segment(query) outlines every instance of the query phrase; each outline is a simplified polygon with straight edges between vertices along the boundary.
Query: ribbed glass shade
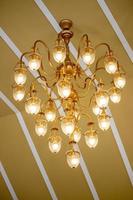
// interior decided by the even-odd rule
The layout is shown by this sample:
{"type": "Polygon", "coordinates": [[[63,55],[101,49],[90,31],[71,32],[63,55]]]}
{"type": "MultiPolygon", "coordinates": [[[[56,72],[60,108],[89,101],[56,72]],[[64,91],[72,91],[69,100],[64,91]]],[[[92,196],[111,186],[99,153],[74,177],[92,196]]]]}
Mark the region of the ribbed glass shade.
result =
{"type": "Polygon", "coordinates": [[[28,64],[30,69],[34,71],[38,70],[40,68],[41,64],[41,56],[39,54],[35,53],[36,54],[32,54],[29,58],[29,64],[28,64]]]}
{"type": "Polygon", "coordinates": [[[65,80],[60,80],[62,81],[59,81],[57,85],[58,93],[59,94],[61,98],[68,98],[70,96],[71,92],[71,85],[69,81],[65,80]]]}
{"type": "Polygon", "coordinates": [[[72,132],[73,136],[73,140],[77,143],[80,141],[81,137],[81,132],[80,128],[76,127],[73,133],[72,132]]]}
{"type": "Polygon", "coordinates": [[[25,87],[24,89],[23,85],[16,85],[14,86],[13,87],[13,97],[15,100],[16,101],[20,101],[24,98],[25,94],[25,87]]]}
{"type": "Polygon", "coordinates": [[[92,110],[93,112],[96,116],[101,114],[102,110],[95,102],[92,107],[92,110]]]}
{"type": "Polygon", "coordinates": [[[21,68],[20,66],[15,69],[14,78],[14,79],[16,83],[16,84],[21,85],[25,84],[27,78],[26,73],[27,71],[25,67],[21,64],[21,68]]]}
{"type": "Polygon", "coordinates": [[[75,122],[73,117],[65,116],[67,117],[64,117],[61,121],[61,128],[64,134],[70,136],[68,135],[72,134],[75,128],[75,122]]]}
{"type": "Polygon", "coordinates": [[[123,89],[126,83],[126,79],[124,74],[120,73],[116,73],[114,77],[114,83],[117,88],[122,89],[123,89]]]}
{"type": "Polygon", "coordinates": [[[78,151],[70,150],[69,151],[68,150],[66,154],[67,158],[67,162],[68,164],[71,168],[75,168],[78,167],[78,166],[80,162],[80,153],[78,151]]]}
{"type": "Polygon", "coordinates": [[[104,62],[106,71],[110,74],[114,74],[117,70],[118,69],[117,65],[117,61],[114,57],[110,56],[106,56],[104,62]]]}
{"type": "Polygon", "coordinates": [[[54,60],[58,63],[61,63],[65,60],[66,56],[66,48],[62,45],[56,45],[53,50],[53,56],[54,60]]]}
{"type": "Polygon", "coordinates": [[[110,89],[110,98],[113,103],[119,103],[121,99],[121,93],[120,89],[119,89],[115,87],[114,87],[110,89]]]}
{"type": "Polygon", "coordinates": [[[37,135],[40,136],[44,136],[46,134],[47,130],[47,121],[44,119],[38,119],[35,123],[35,130],[37,135]]]}
{"type": "Polygon", "coordinates": [[[96,100],[97,105],[101,108],[106,108],[107,107],[109,102],[109,98],[108,94],[105,90],[99,89],[101,90],[97,91],[96,96],[95,94],[96,100]]]}
{"type": "Polygon", "coordinates": [[[33,97],[26,98],[28,99],[25,101],[25,109],[28,114],[35,115],[36,114],[40,111],[41,101],[38,97],[33,96],[33,97]]]}
{"type": "Polygon", "coordinates": [[[109,116],[105,114],[102,114],[98,116],[98,123],[100,128],[104,131],[108,130],[110,126],[110,117],[109,116]]]}
{"type": "Polygon", "coordinates": [[[90,47],[87,47],[83,49],[82,52],[82,58],[84,63],[88,65],[90,65],[94,63],[95,59],[95,50],[94,49],[90,47]]]}
{"type": "Polygon", "coordinates": [[[57,134],[55,133],[51,135],[48,140],[49,140],[49,144],[48,142],[49,146],[49,148],[52,153],[58,153],[59,152],[61,148],[61,144],[62,140],[60,136],[57,134]]]}
{"type": "Polygon", "coordinates": [[[91,129],[85,132],[85,141],[88,147],[93,148],[95,148],[97,146],[98,142],[98,136],[95,130],[91,129]]]}

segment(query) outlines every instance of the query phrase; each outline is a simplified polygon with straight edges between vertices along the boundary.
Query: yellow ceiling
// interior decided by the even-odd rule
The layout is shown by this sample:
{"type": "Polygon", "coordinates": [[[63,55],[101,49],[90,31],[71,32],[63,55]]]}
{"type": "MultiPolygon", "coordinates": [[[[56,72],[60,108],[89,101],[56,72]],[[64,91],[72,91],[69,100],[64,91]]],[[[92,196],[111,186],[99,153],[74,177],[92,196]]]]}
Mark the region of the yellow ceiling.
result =
{"type": "MultiPolygon", "coordinates": [[[[96,44],[103,41],[107,42],[111,45],[120,61],[123,65],[127,73],[127,84],[122,96],[122,100],[119,105],[114,105],[110,104],[110,107],[129,160],[132,167],[133,165],[133,138],[132,129],[133,97],[132,93],[133,77],[133,66],[123,47],[99,6],[97,1],[91,0],[66,1],[64,0],[51,1],[45,0],[44,2],[55,18],[59,21],[63,18],[70,18],[74,24],[73,28],[74,36],[71,41],[77,48],[79,39],[83,33],[88,33],[92,41],[96,44]]],[[[2,39],[0,39],[0,47],[1,51],[0,62],[1,69],[0,78],[0,89],[12,102],[21,112],[29,131],[31,137],[33,141],[59,200],[82,200],[93,199],[91,192],[87,184],[82,171],[80,167],[74,170],[70,169],[67,165],[65,157],[65,153],[68,148],[67,139],[61,132],[64,144],[61,152],[57,155],[52,155],[48,148],[48,136],[39,139],[34,132],[34,124],[32,118],[25,113],[24,108],[24,103],[16,104],[12,97],[12,90],[11,85],[13,82],[13,68],[18,59],[16,56],[2,39]]],[[[0,99],[0,159],[3,164],[15,191],[19,199],[28,200],[34,200],[51,199],[50,195],[35,161],[22,130],[14,113],[0,99]]],[[[99,132],[99,143],[95,150],[87,149],[83,137],[79,145],[84,159],[100,199],[101,200],[129,200],[133,199],[133,192],[131,184],[111,130],[106,133],[99,132]]],[[[0,23],[1,27],[13,41],[21,52],[28,50],[36,39],[43,39],[51,49],[57,36],[55,31],[44,15],[41,12],[33,0],[23,1],[12,0],[14,1],[5,0],[0,2],[0,23]]],[[[133,47],[132,28],[132,17],[133,8],[132,0],[124,1],[111,1],[107,0],[106,2],[111,10],[120,27],[125,35],[130,45],[133,47]]],[[[4,182],[0,175],[0,199],[5,200],[12,199],[4,182]]],[[[84,131],[86,127],[86,120],[81,121],[82,130],[84,131]]],[[[43,95],[43,91],[39,85],[38,86],[41,95],[43,95]]],[[[51,75],[51,70],[47,67],[47,72],[51,75]]],[[[29,80],[33,79],[32,75],[29,73],[29,80]]],[[[87,103],[85,98],[82,103],[87,103]]],[[[45,94],[43,99],[46,99],[45,94]]]]}

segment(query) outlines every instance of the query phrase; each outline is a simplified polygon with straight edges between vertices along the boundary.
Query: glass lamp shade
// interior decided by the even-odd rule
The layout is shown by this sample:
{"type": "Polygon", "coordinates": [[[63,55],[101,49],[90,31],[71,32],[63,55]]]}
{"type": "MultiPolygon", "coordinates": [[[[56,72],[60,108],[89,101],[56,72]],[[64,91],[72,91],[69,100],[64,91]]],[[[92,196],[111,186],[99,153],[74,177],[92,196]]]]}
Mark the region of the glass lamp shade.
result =
{"type": "Polygon", "coordinates": [[[58,153],[60,151],[61,147],[62,138],[57,134],[55,133],[51,135],[48,140],[49,140],[48,145],[49,143],[49,148],[52,153],[58,153]]]}
{"type": "Polygon", "coordinates": [[[88,65],[92,65],[94,63],[95,59],[95,50],[94,49],[90,47],[87,47],[83,49],[82,54],[82,58],[84,63],[88,65]]]}
{"type": "Polygon", "coordinates": [[[95,130],[91,129],[85,132],[85,141],[88,147],[93,148],[95,148],[97,146],[98,142],[98,136],[95,130]]]}
{"type": "Polygon", "coordinates": [[[46,120],[49,122],[53,122],[55,120],[56,116],[56,110],[54,104],[55,103],[51,100],[49,100],[46,106],[45,113],[46,120]]]}
{"type": "Polygon", "coordinates": [[[55,120],[56,116],[56,114],[55,109],[50,108],[52,109],[48,108],[50,109],[46,109],[45,114],[46,120],[49,122],[53,122],[55,120]]]}
{"type": "Polygon", "coordinates": [[[109,129],[110,125],[110,116],[109,116],[104,113],[102,113],[102,114],[98,116],[98,123],[101,130],[105,131],[109,129]]]}
{"type": "Polygon", "coordinates": [[[93,112],[96,116],[101,114],[102,110],[95,102],[92,107],[92,110],[93,112]]]}
{"type": "Polygon", "coordinates": [[[68,136],[70,136],[70,134],[72,134],[75,128],[75,122],[74,118],[70,116],[65,116],[67,117],[63,117],[63,119],[61,121],[61,128],[64,134],[68,136]]]}
{"type": "Polygon", "coordinates": [[[46,134],[47,130],[47,121],[43,119],[38,119],[37,121],[36,119],[35,126],[35,131],[38,136],[44,136],[46,134]]]}
{"type": "Polygon", "coordinates": [[[14,79],[17,85],[21,85],[25,84],[27,78],[26,73],[27,71],[25,67],[21,66],[22,67],[17,67],[15,70],[14,79]]]}
{"type": "Polygon", "coordinates": [[[39,113],[41,104],[41,100],[37,97],[36,96],[32,96],[32,97],[27,98],[25,102],[25,109],[28,114],[34,115],[38,113],[39,113]]]}
{"type": "Polygon", "coordinates": [[[58,45],[54,47],[53,52],[53,56],[54,60],[58,63],[60,63],[64,62],[64,61],[66,57],[66,48],[62,45],[58,45]]]}
{"type": "Polygon", "coordinates": [[[106,56],[105,59],[105,61],[104,62],[106,71],[110,74],[114,74],[117,70],[118,66],[117,68],[117,61],[114,57],[110,56],[106,56]]]}
{"type": "Polygon", "coordinates": [[[115,74],[114,79],[114,83],[117,88],[122,89],[123,89],[126,83],[126,79],[124,74],[119,72],[115,74]]]}
{"type": "Polygon", "coordinates": [[[29,55],[30,60],[29,58],[29,64],[28,65],[31,70],[35,71],[39,69],[41,65],[41,56],[39,54],[35,53],[33,54],[30,56],[29,55]]]}
{"type": "Polygon", "coordinates": [[[13,87],[13,97],[15,100],[16,101],[20,101],[24,98],[25,94],[25,90],[23,86],[24,85],[16,85],[14,86],[13,87]]]}
{"type": "Polygon", "coordinates": [[[69,81],[65,80],[60,80],[62,81],[59,81],[57,85],[58,93],[59,94],[61,98],[68,98],[70,96],[71,92],[71,85],[69,81]]]}
{"type": "Polygon", "coordinates": [[[67,162],[70,168],[77,168],[80,162],[80,153],[78,151],[72,150],[70,150],[66,152],[67,162]]]}
{"type": "Polygon", "coordinates": [[[72,135],[74,141],[77,143],[80,141],[81,137],[81,132],[80,128],[76,127],[73,133],[72,132],[73,137],[72,135]]]}
{"type": "Polygon", "coordinates": [[[114,87],[110,89],[110,98],[113,103],[119,103],[121,99],[121,93],[120,89],[119,89],[115,87],[114,87]]]}
{"type": "Polygon", "coordinates": [[[101,108],[106,108],[107,107],[109,102],[109,98],[108,93],[104,90],[99,89],[101,90],[97,91],[95,97],[96,97],[96,101],[97,105],[101,108]]]}

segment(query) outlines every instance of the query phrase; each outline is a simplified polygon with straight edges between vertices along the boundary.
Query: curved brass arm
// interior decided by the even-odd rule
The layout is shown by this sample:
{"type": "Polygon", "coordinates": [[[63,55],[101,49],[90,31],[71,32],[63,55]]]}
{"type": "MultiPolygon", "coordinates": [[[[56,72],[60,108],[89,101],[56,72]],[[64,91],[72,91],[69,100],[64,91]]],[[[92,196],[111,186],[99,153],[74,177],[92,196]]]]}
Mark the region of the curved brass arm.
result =
{"type": "Polygon", "coordinates": [[[52,68],[53,66],[53,64],[51,62],[50,51],[48,47],[45,42],[44,42],[41,40],[36,40],[34,43],[33,47],[34,53],[36,51],[38,43],[44,44],[42,45],[47,49],[48,57],[49,64],[52,68]]]}
{"type": "Polygon", "coordinates": [[[77,64],[75,65],[77,65],[79,60],[81,49],[81,45],[84,40],[87,47],[90,43],[90,39],[89,41],[88,36],[89,35],[85,34],[83,35],[82,35],[79,42],[78,51],[77,60],[77,64]]]}
{"type": "Polygon", "coordinates": [[[24,56],[25,56],[32,53],[34,51],[28,51],[30,52],[25,52],[21,55],[20,59],[20,63],[24,62],[22,61],[24,56]]]}
{"type": "Polygon", "coordinates": [[[109,44],[105,43],[101,43],[97,45],[96,44],[95,49],[96,49],[101,46],[106,46],[108,50],[109,54],[113,52],[112,51],[109,44]]]}

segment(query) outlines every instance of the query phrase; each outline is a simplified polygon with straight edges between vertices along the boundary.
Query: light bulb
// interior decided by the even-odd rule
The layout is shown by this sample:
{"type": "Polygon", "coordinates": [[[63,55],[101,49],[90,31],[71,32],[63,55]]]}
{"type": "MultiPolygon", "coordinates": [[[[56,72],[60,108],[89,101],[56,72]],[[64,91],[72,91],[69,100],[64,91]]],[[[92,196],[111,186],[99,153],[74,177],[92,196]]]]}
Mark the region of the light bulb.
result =
{"type": "Polygon", "coordinates": [[[17,67],[15,70],[14,79],[16,83],[16,84],[21,85],[23,85],[26,81],[27,77],[26,74],[27,71],[25,67],[21,64],[21,66],[17,67]]]}
{"type": "Polygon", "coordinates": [[[31,70],[35,70],[35,71],[39,69],[41,65],[41,56],[39,54],[35,53],[30,56],[29,64],[28,65],[31,70]]]}
{"type": "Polygon", "coordinates": [[[113,103],[119,103],[121,99],[121,93],[120,89],[118,89],[115,87],[114,87],[110,89],[110,98],[113,103]]]}
{"type": "Polygon", "coordinates": [[[51,135],[48,140],[49,140],[49,144],[48,142],[49,146],[49,148],[52,153],[58,153],[59,152],[61,148],[61,144],[62,140],[60,136],[57,134],[55,133],[51,135]]]}
{"type": "Polygon", "coordinates": [[[41,101],[38,97],[34,96],[27,98],[27,100],[25,102],[25,109],[28,114],[34,115],[38,113],[40,111],[41,101]]]}
{"type": "Polygon", "coordinates": [[[91,129],[85,132],[85,141],[88,147],[93,148],[95,148],[97,146],[98,142],[98,136],[95,130],[91,129]]]}
{"type": "Polygon", "coordinates": [[[61,63],[65,60],[66,56],[66,50],[64,46],[62,45],[58,45],[54,47],[53,51],[53,55],[54,59],[57,63],[61,63]]]}
{"type": "Polygon", "coordinates": [[[104,90],[100,89],[99,92],[98,90],[95,96],[96,96],[96,101],[97,105],[101,108],[103,108],[107,107],[109,102],[109,98],[108,93],[104,90]]]}
{"type": "Polygon", "coordinates": [[[98,116],[98,122],[100,129],[102,129],[104,131],[108,130],[110,126],[110,118],[107,114],[106,116],[106,113],[102,113],[102,114],[98,116]]]}
{"type": "Polygon", "coordinates": [[[124,88],[124,87],[126,83],[126,79],[124,74],[119,72],[115,74],[114,79],[114,83],[116,87],[120,89],[124,88]]]}
{"type": "Polygon", "coordinates": [[[46,134],[47,130],[47,124],[46,120],[42,119],[38,119],[35,123],[35,130],[37,135],[40,136],[44,136],[46,134]]]}
{"type": "Polygon", "coordinates": [[[58,94],[59,94],[61,98],[68,98],[70,96],[71,92],[71,85],[69,81],[65,80],[62,80],[57,83],[58,94]]]}
{"type": "Polygon", "coordinates": [[[84,63],[88,65],[90,65],[94,63],[95,59],[95,50],[94,49],[90,47],[88,47],[84,48],[84,50],[82,52],[82,58],[84,63]]]}
{"type": "Polygon", "coordinates": [[[63,119],[61,121],[61,128],[64,134],[70,136],[68,135],[72,134],[75,128],[75,123],[74,118],[70,116],[65,116],[67,117],[63,117],[63,119]]]}
{"type": "Polygon", "coordinates": [[[68,165],[72,168],[74,168],[78,167],[78,166],[80,162],[80,153],[78,151],[72,150],[70,150],[66,152],[67,160],[68,165]]]}
{"type": "Polygon", "coordinates": [[[24,85],[16,85],[14,86],[13,87],[13,97],[15,100],[16,101],[20,101],[24,98],[25,94],[25,90],[23,86],[24,85]]]}
{"type": "Polygon", "coordinates": [[[73,133],[72,132],[73,138],[73,140],[77,143],[80,141],[81,137],[81,132],[80,128],[76,127],[73,133]]]}
{"type": "Polygon", "coordinates": [[[46,120],[49,122],[53,122],[55,120],[56,116],[56,112],[54,104],[55,103],[51,100],[49,100],[46,106],[45,113],[46,120]]]}
{"type": "Polygon", "coordinates": [[[102,110],[95,102],[92,108],[92,109],[93,112],[96,116],[101,114],[102,110]]]}
{"type": "Polygon", "coordinates": [[[106,56],[105,59],[105,61],[104,62],[106,71],[110,74],[114,74],[117,70],[117,60],[113,57],[109,55],[110,56],[106,56]]]}

